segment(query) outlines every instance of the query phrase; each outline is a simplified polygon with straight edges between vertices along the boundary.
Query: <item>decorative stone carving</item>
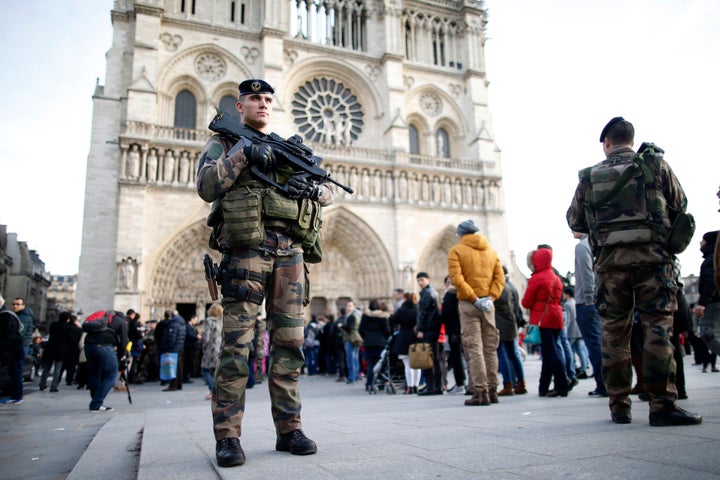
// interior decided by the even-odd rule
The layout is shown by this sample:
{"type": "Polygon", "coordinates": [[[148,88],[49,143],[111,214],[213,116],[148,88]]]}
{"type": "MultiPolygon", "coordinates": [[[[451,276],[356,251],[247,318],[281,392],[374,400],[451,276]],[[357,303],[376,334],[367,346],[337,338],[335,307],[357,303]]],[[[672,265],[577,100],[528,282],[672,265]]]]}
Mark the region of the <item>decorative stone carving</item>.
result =
{"type": "Polygon", "coordinates": [[[290,66],[294,64],[294,63],[297,59],[298,55],[297,51],[293,50],[289,50],[285,49],[283,52],[283,59],[286,65],[290,66]]]}
{"type": "Polygon", "coordinates": [[[222,79],[226,73],[226,63],[221,57],[213,53],[209,53],[205,52],[198,55],[195,59],[195,69],[198,75],[204,80],[212,82],[216,82],[222,79]]]}
{"type": "Polygon", "coordinates": [[[243,56],[247,64],[254,64],[256,60],[261,54],[260,50],[254,47],[243,46],[240,51],[243,56]]]}
{"type": "Polygon", "coordinates": [[[117,277],[116,290],[121,291],[130,292],[135,290],[136,280],[137,261],[130,257],[128,257],[117,263],[117,277]]]}
{"type": "Polygon", "coordinates": [[[448,85],[448,90],[452,96],[458,98],[463,92],[463,88],[461,85],[452,83],[448,85]]]}
{"type": "Polygon", "coordinates": [[[179,35],[173,35],[169,33],[165,32],[160,34],[159,38],[165,46],[166,50],[171,51],[176,51],[181,44],[184,39],[179,35]]]}
{"type": "Polygon", "coordinates": [[[437,117],[441,113],[443,104],[441,99],[433,92],[427,92],[422,94],[419,101],[420,106],[423,112],[432,117],[437,117]]]}
{"type": "Polygon", "coordinates": [[[370,80],[374,82],[379,78],[381,71],[379,67],[375,65],[371,65],[369,64],[365,66],[365,68],[366,72],[370,80]]]}

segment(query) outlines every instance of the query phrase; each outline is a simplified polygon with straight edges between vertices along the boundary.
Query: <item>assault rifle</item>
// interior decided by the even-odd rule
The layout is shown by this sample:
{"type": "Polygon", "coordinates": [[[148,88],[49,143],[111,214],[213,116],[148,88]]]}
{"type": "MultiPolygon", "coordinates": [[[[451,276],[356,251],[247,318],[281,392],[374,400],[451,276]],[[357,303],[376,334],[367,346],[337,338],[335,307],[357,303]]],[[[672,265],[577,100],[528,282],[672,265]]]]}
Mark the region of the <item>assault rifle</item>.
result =
{"type": "MultiPolygon", "coordinates": [[[[319,167],[323,159],[314,155],[312,149],[302,143],[302,138],[298,135],[294,135],[286,140],[274,133],[263,135],[245,125],[235,116],[218,110],[216,115],[209,125],[209,129],[217,133],[231,137],[238,143],[228,152],[228,156],[240,149],[252,144],[269,146],[273,151],[276,157],[288,164],[295,171],[293,175],[317,182],[327,181],[336,185],[352,195],[353,189],[333,179],[330,173],[319,167]]],[[[251,165],[251,171],[257,178],[287,194],[289,190],[285,184],[280,184],[261,171],[257,166],[251,165]]]]}

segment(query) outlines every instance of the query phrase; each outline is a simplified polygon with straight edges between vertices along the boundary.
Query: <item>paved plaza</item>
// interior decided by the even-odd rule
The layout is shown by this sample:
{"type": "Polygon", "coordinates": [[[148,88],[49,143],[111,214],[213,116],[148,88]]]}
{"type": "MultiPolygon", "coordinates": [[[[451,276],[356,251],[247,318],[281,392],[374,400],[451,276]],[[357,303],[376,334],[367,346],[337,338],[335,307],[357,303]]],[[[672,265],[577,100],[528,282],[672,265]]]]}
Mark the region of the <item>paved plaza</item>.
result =
{"type": "Polygon", "coordinates": [[[647,404],[634,398],[633,424],[617,425],[610,422],[607,400],[587,397],[593,380],[584,380],[565,398],[541,398],[535,393],[541,360],[531,356],[525,363],[530,395],[500,398],[500,403],[487,407],[464,407],[464,396],[447,395],[424,397],[365,393],[362,384],[348,385],[329,377],[302,377],[304,431],[318,443],[318,454],[301,457],[274,451],[275,440],[266,383],[249,390],[242,443],[248,459],[245,465],[227,469],[216,467],[209,404],[203,397],[206,391],[200,378],[177,392],[162,392],[158,383],[134,386],[132,406],[123,392],[111,392],[107,401],[116,411],[102,414],[88,413],[89,393],[62,385],[59,393],[30,392],[22,405],[0,405],[2,438],[0,478],[5,479],[226,479],[267,479],[284,478],[309,479],[556,479],[564,477],[588,479],[720,479],[720,373],[703,373],[685,357],[689,399],[678,402],[685,409],[703,414],[703,425],[685,427],[649,427],[647,404]]]}

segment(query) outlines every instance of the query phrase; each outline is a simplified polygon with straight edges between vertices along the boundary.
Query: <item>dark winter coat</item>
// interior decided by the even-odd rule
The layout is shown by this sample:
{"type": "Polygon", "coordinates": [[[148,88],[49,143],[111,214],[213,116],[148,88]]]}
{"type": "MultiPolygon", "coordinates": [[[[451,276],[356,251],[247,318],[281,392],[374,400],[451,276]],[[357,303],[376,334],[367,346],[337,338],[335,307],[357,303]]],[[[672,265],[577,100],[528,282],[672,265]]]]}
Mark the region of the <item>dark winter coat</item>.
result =
{"type": "Polygon", "coordinates": [[[162,343],[159,344],[159,353],[178,353],[184,351],[186,332],[185,320],[181,316],[174,315],[167,323],[163,334],[162,343]]]}
{"type": "Polygon", "coordinates": [[[514,340],[517,336],[517,325],[512,298],[512,293],[507,281],[500,296],[494,303],[495,309],[495,318],[496,326],[499,332],[500,341],[504,342],[514,340]]]}
{"type": "Polygon", "coordinates": [[[450,286],[445,293],[442,304],[441,317],[441,321],[445,328],[445,333],[454,341],[458,341],[461,334],[461,327],[459,315],[458,300],[456,290],[453,286],[450,286]]]}
{"type": "Polygon", "coordinates": [[[114,346],[116,349],[118,360],[123,359],[126,355],[126,349],[128,341],[128,330],[126,317],[120,312],[116,312],[109,324],[107,329],[96,332],[87,332],[84,343],[86,345],[91,345],[114,346]]]}
{"type": "Polygon", "coordinates": [[[21,330],[22,323],[16,314],[2,307],[0,310],[0,352],[2,363],[7,363],[20,360],[24,358],[23,343],[23,336],[21,330]]]}
{"type": "Polygon", "coordinates": [[[397,335],[395,336],[391,350],[391,353],[397,355],[408,355],[409,345],[413,344],[417,342],[417,336],[415,330],[417,319],[417,308],[412,302],[406,301],[402,305],[390,318],[391,326],[399,328],[397,335]]]}
{"type": "Polygon", "coordinates": [[[430,284],[421,290],[418,305],[417,323],[418,331],[423,332],[423,341],[428,342],[437,342],[440,332],[441,321],[439,307],[439,297],[436,291],[430,284]]]}
{"type": "Polygon", "coordinates": [[[720,302],[720,297],[716,288],[714,280],[714,274],[713,257],[715,248],[715,244],[706,243],[701,250],[704,259],[701,265],[698,283],[698,294],[699,292],[698,304],[705,307],[711,303],[720,302]]]}
{"type": "Polygon", "coordinates": [[[359,328],[359,332],[363,339],[363,347],[384,347],[391,332],[389,324],[389,313],[379,310],[374,310],[367,314],[363,314],[359,328]]]}
{"type": "Polygon", "coordinates": [[[58,320],[50,324],[48,341],[43,352],[43,361],[64,361],[67,349],[68,343],[69,326],[67,322],[62,320],[58,320]]]}

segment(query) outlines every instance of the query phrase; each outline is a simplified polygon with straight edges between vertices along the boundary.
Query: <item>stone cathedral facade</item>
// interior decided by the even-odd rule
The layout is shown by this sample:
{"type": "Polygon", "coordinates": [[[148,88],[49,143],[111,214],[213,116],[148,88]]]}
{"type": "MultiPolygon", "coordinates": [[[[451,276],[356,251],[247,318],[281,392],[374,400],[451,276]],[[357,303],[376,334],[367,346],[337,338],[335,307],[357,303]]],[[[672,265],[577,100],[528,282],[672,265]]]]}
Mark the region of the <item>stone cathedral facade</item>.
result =
{"type": "Polygon", "coordinates": [[[500,152],[494,141],[484,56],[486,13],[484,0],[116,0],[111,15],[114,35],[107,57],[106,85],[96,85],[91,144],[88,158],[82,246],[75,308],[87,312],[107,308],[139,310],[145,319],[156,318],[167,308],[202,317],[210,300],[202,267],[209,231],[204,222],[210,207],[196,196],[194,180],[200,150],[211,133],[206,129],[217,108],[234,109],[239,81],[261,77],[276,88],[272,129],[284,137],[299,133],[335,178],[356,190],[352,195],[340,191],[335,203],[324,210],[323,263],[311,265],[312,313],[334,313],[350,297],[363,306],[371,298],[389,299],[394,288],[416,290],[415,273],[429,271],[434,286],[442,293],[447,267],[447,252],[456,241],[455,226],[472,217],[508,266],[512,260],[508,249],[500,152]]]}

